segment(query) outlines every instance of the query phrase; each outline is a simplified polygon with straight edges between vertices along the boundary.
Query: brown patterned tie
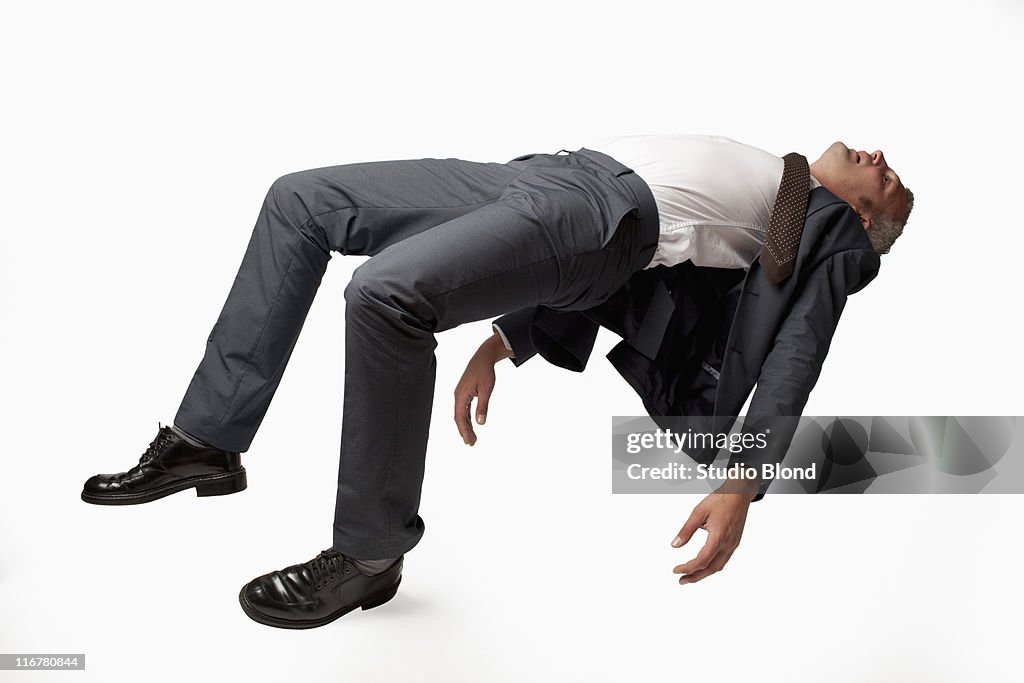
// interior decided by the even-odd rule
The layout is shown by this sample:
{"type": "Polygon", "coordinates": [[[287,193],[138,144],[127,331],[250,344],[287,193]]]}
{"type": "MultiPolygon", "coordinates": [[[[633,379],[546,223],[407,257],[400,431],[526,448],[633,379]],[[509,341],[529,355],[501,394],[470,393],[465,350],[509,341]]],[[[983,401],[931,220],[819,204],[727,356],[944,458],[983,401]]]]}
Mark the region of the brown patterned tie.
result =
{"type": "Polygon", "coordinates": [[[809,194],[809,167],[805,157],[792,151],[784,156],[784,169],[780,185],[771,216],[769,227],[759,261],[762,269],[771,284],[778,285],[792,275],[804,225],[809,194]]]}

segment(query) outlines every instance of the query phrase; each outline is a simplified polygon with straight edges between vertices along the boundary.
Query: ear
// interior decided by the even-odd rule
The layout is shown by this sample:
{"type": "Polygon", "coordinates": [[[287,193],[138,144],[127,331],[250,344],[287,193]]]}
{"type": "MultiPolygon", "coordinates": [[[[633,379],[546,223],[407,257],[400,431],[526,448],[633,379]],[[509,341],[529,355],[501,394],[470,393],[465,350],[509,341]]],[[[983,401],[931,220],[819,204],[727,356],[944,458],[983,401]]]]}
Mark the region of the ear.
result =
{"type": "Polygon", "coordinates": [[[859,217],[863,227],[865,231],[869,230],[871,222],[871,217],[860,211],[857,211],[859,217]]]}

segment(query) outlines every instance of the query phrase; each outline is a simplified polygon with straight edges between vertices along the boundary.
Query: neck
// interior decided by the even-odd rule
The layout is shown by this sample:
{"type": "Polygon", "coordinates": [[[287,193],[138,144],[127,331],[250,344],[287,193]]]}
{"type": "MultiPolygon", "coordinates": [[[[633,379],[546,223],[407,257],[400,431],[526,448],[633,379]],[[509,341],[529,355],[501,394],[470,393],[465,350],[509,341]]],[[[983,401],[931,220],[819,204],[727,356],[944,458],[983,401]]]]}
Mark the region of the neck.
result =
{"type": "Polygon", "coordinates": [[[816,172],[815,163],[809,164],[809,174],[814,177],[817,182],[824,186],[825,184],[817,174],[816,172]]]}

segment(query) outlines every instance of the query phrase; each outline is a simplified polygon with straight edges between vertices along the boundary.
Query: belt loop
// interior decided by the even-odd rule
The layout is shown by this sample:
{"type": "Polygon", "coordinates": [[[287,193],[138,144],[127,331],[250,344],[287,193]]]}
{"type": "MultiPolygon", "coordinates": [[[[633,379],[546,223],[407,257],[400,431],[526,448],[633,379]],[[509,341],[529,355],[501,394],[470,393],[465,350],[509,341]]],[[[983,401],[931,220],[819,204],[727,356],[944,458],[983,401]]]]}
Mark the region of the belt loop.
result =
{"type": "Polygon", "coordinates": [[[559,151],[555,153],[557,155],[561,153],[562,152],[566,152],[567,154],[571,154],[571,150],[564,149],[560,149],[559,151]]]}

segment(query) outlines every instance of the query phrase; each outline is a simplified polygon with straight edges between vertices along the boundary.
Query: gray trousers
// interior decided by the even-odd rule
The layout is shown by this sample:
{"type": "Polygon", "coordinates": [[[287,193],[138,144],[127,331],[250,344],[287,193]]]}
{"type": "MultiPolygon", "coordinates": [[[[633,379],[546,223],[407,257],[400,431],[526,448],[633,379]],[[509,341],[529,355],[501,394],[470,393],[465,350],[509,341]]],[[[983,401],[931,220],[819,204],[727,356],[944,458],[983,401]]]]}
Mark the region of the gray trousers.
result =
{"type": "Polygon", "coordinates": [[[357,560],[396,557],[418,544],[425,526],[418,513],[435,380],[435,333],[460,325],[539,305],[562,310],[584,310],[604,300],[651,259],[657,242],[657,215],[649,188],[629,169],[603,153],[584,148],[565,154],[528,154],[504,163],[431,158],[357,163],[307,170],[282,176],[269,189],[235,280],[207,342],[205,353],[177,411],[174,422],[187,432],[223,450],[247,451],[276,391],[332,252],[373,256],[358,266],[345,289],[345,372],[339,474],[333,546],[357,560]]]}

